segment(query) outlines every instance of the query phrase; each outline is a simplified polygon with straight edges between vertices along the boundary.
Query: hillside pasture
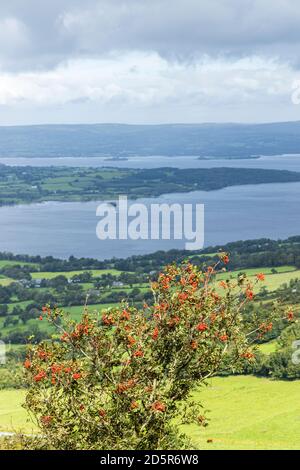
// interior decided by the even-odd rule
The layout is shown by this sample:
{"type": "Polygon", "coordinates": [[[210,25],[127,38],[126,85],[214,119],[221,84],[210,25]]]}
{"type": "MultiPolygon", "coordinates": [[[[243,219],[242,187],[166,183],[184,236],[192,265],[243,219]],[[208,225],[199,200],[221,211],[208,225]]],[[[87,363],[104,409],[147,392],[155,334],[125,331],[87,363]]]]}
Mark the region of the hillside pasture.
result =
{"type": "Polygon", "coordinates": [[[195,425],[184,425],[183,430],[189,435],[196,449],[227,450],[254,450],[299,449],[300,435],[300,404],[299,400],[300,386],[300,381],[278,381],[250,376],[234,376],[232,377],[211,379],[208,386],[195,392],[193,398],[203,404],[205,409],[211,411],[207,414],[211,422],[207,428],[202,428],[195,425]]]}
{"type": "MultiPolygon", "coordinates": [[[[278,381],[250,376],[234,376],[223,378],[217,377],[209,380],[208,386],[194,391],[193,399],[202,403],[210,421],[207,429],[196,425],[183,425],[182,429],[190,438],[195,449],[212,450],[278,450],[288,450],[299,449],[300,435],[300,405],[299,401],[300,381],[278,381]]],[[[27,414],[21,405],[24,401],[25,391],[21,390],[1,390],[0,395],[0,432],[15,432],[22,431],[28,433],[33,431],[34,427],[27,414]]]]}

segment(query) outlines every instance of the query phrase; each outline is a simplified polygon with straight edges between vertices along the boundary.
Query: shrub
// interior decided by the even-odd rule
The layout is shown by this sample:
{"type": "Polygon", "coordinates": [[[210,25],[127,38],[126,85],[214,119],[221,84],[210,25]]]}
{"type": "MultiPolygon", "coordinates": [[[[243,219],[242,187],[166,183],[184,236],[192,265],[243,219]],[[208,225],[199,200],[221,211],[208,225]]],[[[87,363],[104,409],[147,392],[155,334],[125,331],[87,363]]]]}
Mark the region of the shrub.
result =
{"type": "Polygon", "coordinates": [[[4,367],[0,367],[0,389],[21,388],[24,384],[24,372],[22,366],[18,365],[13,361],[9,361],[4,367]]]}
{"type": "Polygon", "coordinates": [[[276,379],[289,380],[295,380],[300,378],[300,364],[294,363],[293,356],[295,352],[295,348],[293,346],[293,342],[300,339],[300,327],[299,323],[294,323],[283,331],[277,341],[278,345],[278,350],[266,357],[261,363],[258,373],[262,375],[270,376],[276,379]]]}
{"type": "Polygon", "coordinates": [[[46,450],[44,442],[41,438],[32,436],[28,436],[20,434],[12,434],[14,435],[4,437],[0,437],[0,450],[46,450]]]}
{"type": "Polygon", "coordinates": [[[25,329],[21,327],[17,327],[8,332],[7,334],[0,338],[3,339],[6,343],[21,344],[27,344],[28,342],[28,338],[32,336],[34,336],[36,342],[40,342],[41,340],[46,339],[48,335],[47,334],[46,332],[42,331],[35,325],[33,325],[25,329]]]}
{"type": "MultiPolygon", "coordinates": [[[[191,391],[221,369],[225,365],[236,371],[247,361],[254,361],[254,353],[250,344],[271,329],[270,319],[262,324],[255,324],[256,318],[244,320],[242,314],[245,303],[253,299],[253,287],[243,276],[236,280],[216,284],[214,277],[218,264],[204,272],[188,263],[178,266],[168,266],[152,286],[154,301],[152,306],[146,305],[140,310],[126,305],[91,315],[85,310],[79,323],[68,319],[61,310],[45,307],[44,312],[49,321],[57,327],[59,334],[51,340],[30,348],[25,364],[29,386],[25,405],[40,426],[48,448],[61,449],[178,449],[191,447],[185,436],[180,434],[180,423],[195,422],[201,426],[207,423],[201,407],[190,400],[191,391]]],[[[228,261],[227,255],[220,255],[224,262],[228,261]]]]}
{"type": "Polygon", "coordinates": [[[270,355],[266,363],[266,366],[270,375],[275,379],[290,380],[300,379],[300,364],[293,364],[292,357],[294,350],[290,347],[278,351],[270,355]]]}

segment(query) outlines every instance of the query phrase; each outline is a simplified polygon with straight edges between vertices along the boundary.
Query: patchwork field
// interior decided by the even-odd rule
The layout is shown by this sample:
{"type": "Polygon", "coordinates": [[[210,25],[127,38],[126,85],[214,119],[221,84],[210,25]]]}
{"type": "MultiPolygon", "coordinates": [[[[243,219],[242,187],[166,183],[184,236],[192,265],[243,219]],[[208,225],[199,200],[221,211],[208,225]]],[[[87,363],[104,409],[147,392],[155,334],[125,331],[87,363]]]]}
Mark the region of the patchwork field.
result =
{"type": "MultiPolygon", "coordinates": [[[[120,275],[122,273],[115,269],[108,269],[98,270],[94,269],[90,270],[86,270],[68,271],[60,271],[56,272],[50,271],[44,271],[32,272],[30,273],[33,280],[38,279],[44,279],[48,280],[56,278],[58,276],[64,276],[68,279],[72,278],[73,276],[88,272],[95,278],[100,277],[103,275],[110,274],[116,276],[120,275]]],[[[0,275],[0,286],[7,286],[13,282],[15,282],[15,280],[11,278],[0,275]]],[[[27,264],[25,263],[18,263],[12,262],[0,261],[0,268],[6,266],[13,266],[17,264],[22,266],[27,264]]]]}
{"type": "MultiPolygon", "coordinates": [[[[265,287],[270,292],[274,292],[284,284],[288,284],[293,279],[300,278],[300,271],[293,266],[285,265],[276,268],[275,273],[273,268],[269,267],[260,269],[254,268],[237,271],[227,272],[221,273],[217,275],[217,281],[236,278],[239,274],[244,273],[250,278],[255,279],[256,272],[263,272],[265,275],[265,281],[257,284],[256,291],[265,287]]],[[[135,278],[135,283],[130,286],[126,284],[120,287],[101,288],[101,295],[95,296],[90,301],[89,309],[101,311],[106,308],[117,304],[122,298],[116,296],[119,292],[129,296],[134,286],[142,294],[146,293],[150,287],[149,283],[138,283],[135,278]],[[115,294],[113,298],[110,294],[115,294]],[[117,302],[114,304],[110,302],[117,302]]],[[[91,273],[93,277],[90,282],[81,282],[78,287],[87,293],[96,289],[95,285],[96,279],[105,274],[110,274],[116,276],[121,275],[121,271],[112,268],[102,270],[96,269],[87,271],[91,273]]],[[[43,279],[50,280],[60,275],[70,278],[76,275],[81,274],[86,271],[70,271],[57,272],[49,271],[31,272],[32,279],[43,279]]],[[[36,325],[42,330],[51,331],[48,324],[37,320],[38,314],[35,319],[28,319],[25,323],[21,322],[17,322],[17,327],[20,331],[24,331],[36,325]]],[[[12,313],[15,308],[25,309],[32,304],[33,299],[19,301],[16,296],[12,296],[11,300],[8,304],[8,312],[12,313]]],[[[41,305],[45,303],[43,299],[52,294],[57,295],[53,288],[40,288],[31,290],[32,296],[38,292],[41,305]]],[[[77,306],[67,307],[63,307],[65,311],[68,311],[74,319],[78,319],[83,310],[82,306],[85,301],[81,299],[77,306]]],[[[15,329],[16,325],[12,321],[9,325],[4,323],[6,319],[4,315],[0,319],[0,327],[3,335],[9,333],[15,329]]],[[[17,281],[7,278],[0,278],[0,285],[5,286],[17,281]]],[[[17,321],[17,316],[12,316],[12,318],[17,321]]],[[[57,305],[67,305],[67,301],[65,304],[59,303],[57,305]]],[[[12,342],[15,342],[13,338],[12,342]]]]}

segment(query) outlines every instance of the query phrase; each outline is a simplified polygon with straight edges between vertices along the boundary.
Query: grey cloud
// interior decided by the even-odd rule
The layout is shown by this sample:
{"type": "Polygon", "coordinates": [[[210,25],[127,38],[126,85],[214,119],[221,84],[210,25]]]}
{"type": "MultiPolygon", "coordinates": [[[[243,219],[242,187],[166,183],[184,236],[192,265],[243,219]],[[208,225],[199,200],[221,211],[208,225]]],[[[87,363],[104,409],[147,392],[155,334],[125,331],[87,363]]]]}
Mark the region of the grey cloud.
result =
{"type": "Polygon", "coordinates": [[[27,69],[39,67],[49,68],[66,59],[81,56],[102,56],[113,51],[128,50],[157,51],[161,56],[183,60],[191,60],[205,54],[217,56],[223,55],[243,56],[257,54],[280,57],[297,65],[300,61],[300,5],[298,0],[122,0],[53,0],[49,2],[37,0],[12,0],[0,4],[0,26],[8,19],[13,19],[19,23],[20,31],[7,33],[7,44],[14,47],[0,47],[0,63],[4,67],[27,69]],[[22,30],[23,36],[18,37],[22,30]]]}
{"type": "Polygon", "coordinates": [[[299,79],[300,59],[300,0],[18,0],[2,1],[0,7],[0,124],[55,122],[164,122],[237,121],[274,120],[299,119],[299,108],[291,103],[292,82],[299,79]]]}

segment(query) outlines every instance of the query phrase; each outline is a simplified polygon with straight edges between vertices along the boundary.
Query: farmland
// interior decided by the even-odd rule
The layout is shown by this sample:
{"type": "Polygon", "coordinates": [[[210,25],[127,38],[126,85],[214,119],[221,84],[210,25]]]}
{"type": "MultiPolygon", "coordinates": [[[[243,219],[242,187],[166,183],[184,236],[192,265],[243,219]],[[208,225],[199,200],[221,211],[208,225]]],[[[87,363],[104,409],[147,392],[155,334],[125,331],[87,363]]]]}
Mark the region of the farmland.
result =
{"type": "MultiPolygon", "coordinates": [[[[22,430],[30,434],[33,429],[21,404],[24,399],[24,390],[20,390],[20,361],[24,355],[28,338],[33,334],[37,341],[48,339],[54,331],[47,321],[39,321],[41,307],[47,303],[60,307],[76,321],[80,319],[84,306],[91,312],[100,312],[115,306],[124,300],[131,305],[141,306],[145,299],[151,303],[152,297],[150,285],[165,264],[186,259],[186,253],[176,252],[160,253],[121,260],[100,261],[88,259],[57,260],[53,258],[17,257],[1,254],[0,267],[0,327],[1,339],[12,345],[8,348],[10,367],[0,367],[0,432],[22,430]],[[10,368],[11,364],[17,373],[16,378],[10,368]]],[[[290,368],[288,380],[269,380],[276,373],[278,378],[285,378],[285,372],[281,367],[282,360],[281,351],[291,357],[289,350],[291,340],[288,335],[286,346],[280,346],[277,338],[285,326],[279,324],[267,338],[265,343],[258,344],[260,359],[256,369],[240,372],[250,374],[214,378],[210,380],[208,386],[194,391],[194,401],[202,403],[209,412],[210,425],[206,428],[200,428],[194,425],[184,425],[183,430],[189,435],[196,449],[297,449],[299,437],[297,422],[300,413],[297,398],[300,388],[300,382],[297,370],[290,368]],[[274,358],[279,353],[278,359],[274,358]]],[[[254,282],[258,272],[265,274],[265,281],[256,284],[253,307],[262,317],[268,310],[273,300],[279,300],[284,304],[293,304],[295,315],[299,318],[300,292],[300,243],[280,241],[270,252],[264,249],[263,242],[249,254],[249,245],[231,245],[230,265],[216,274],[215,282],[216,289],[221,291],[220,281],[233,280],[244,274],[254,282]]],[[[189,255],[190,260],[204,266],[216,264],[219,249],[213,248],[205,252],[189,255]]]]}
{"type": "MultiPolygon", "coordinates": [[[[142,300],[139,296],[150,292],[149,280],[145,279],[145,283],[139,283],[137,278],[131,285],[124,283],[118,287],[102,287],[99,291],[99,279],[106,275],[111,275],[116,282],[122,272],[115,269],[104,269],[104,270],[49,272],[30,272],[32,280],[52,281],[62,276],[69,280],[84,273],[90,275],[90,282],[80,282],[73,287],[82,292],[82,301],[75,305],[65,305],[58,302],[74,319],[79,317],[83,309],[85,298],[90,311],[101,310],[112,307],[122,299],[132,299],[132,294],[134,288],[137,293],[136,301],[142,300]],[[113,293],[115,297],[111,297],[113,293]]],[[[8,325],[4,317],[0,318],[0,323],[2,334],[10,333],[16,326],[21,330],[25,331],[35,325],[37,325],[41,331],[50,331],[48,325],[44,322],[38,322],[38,311],[35,318],[30,318],[26,321],[26,325],[16,323],[17,318],[14,312],[16,308],[23,309],[34,308],[33,304],[34,298],[32,300],[18,301],[13,301],[8,304],[8,311],[11,315],[11,319],[16,321],[8,325]]],[[[272,268],[266,268],[259,270],[266,274],[265,282],[256,286],[257,293],[263,286],[269,293],[276,292],[283,284],[287,284],[293,279],[300,278],[300,270],[296,270],[293,266],[284,266],[277,268],[276,273],[272,273],[272,268]]],[[[218,274],[217,281],[228,279],[235,279],[242,273],[246,274],[249,278],[254,280],[258,269],[249,269],[247,270],[230,272],[218,274]]],[[[49,292],[52,296],[55,295],[55,288],[47,286],[28,290],[36,295],[45,296],[49,292]]],[[[1,286],[8,286],[16,280],[11,279],[0,279],[1,286]]],[[[72,295],[72,285],[66,285],[72,295]]]]}
{"type": "Polygon", "coordinates": [[[186,192],[198,190],[210,191],[236,185],[281,182],[300,182],[300,175],[296,172],[281,170],[226,168],[194,169],[160,168],[152,169],[115,169],[111,168],[97,169],[93,168],[39,167],[9,167],[1,164],[0,187],[0,205],[9,205],[47,201],[72,201],[109,200],[113,198],[117,198],[119,194],[127,194],[129,198],[134,199],[141,197],[153,197],[172,192],[186,192]]]}
{"type": "MultiPolygon", "coordinates": [[[[78,260],[64,261],[60,260],[10,256],[6,260],[4,254],[0,257],[0,318],[1,336],[7,341],[14,342],[26,342],[26,334],[33,329],[49,333],[49,327],[45,322],[38,322],[41,307],[48,303],[65,309],[73,318],[77,318],[82,311],[83,305],[87,305],[90,309],[99,311],[117,304],[124,300],[132,304],[140,305],[144,300],[151,301],[150,281],[154,279],[164,263],[161,253],[126,260],[109,260],[105,262],[100,262],[96,260],[78,260]]],[[[218,282],[222,280],[237,279],[241,274],[245,274],[249,279],[255,281],[257,272],[265,274],[265,281],[255,285],[255,291],[258,296],[257,301],[264,303],[276,298],[283,289],[290,289],[289,284],[300,278],[300,269],[294,264],[290,263],[257,267],[238,268],[242,260],[237,260],[233,269],[229,267],[225,272],[220,272],[216,277],[216,286],[219,291],[218,282]]],[[[188,256],[194,262],[209,264],[213,264],[218,256],[216,248],[209,251],[188,256]]],[[[282,242],[277,246],[279,250],[285,249],[286,244],[282,242]]],[[[294,250],[299,248],[299,243],[291,245],[294,250]]],[[[298,304],[300,299],[295,299],[294,303],[298,304]]],[[[174,253],[174,257],[184,255],[174,253]]],[[[251,255],[247,262],[251,263],[251,255]]],[[[233,263],[235,254],[233,250],[233,263]]],[[[264,252],[259,256],[265,256],[264,252]]],[[[259,253],[252,255],[257,257],[259,253]]]]}

